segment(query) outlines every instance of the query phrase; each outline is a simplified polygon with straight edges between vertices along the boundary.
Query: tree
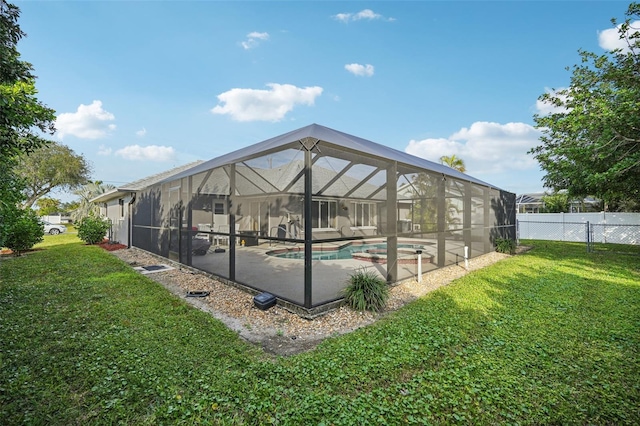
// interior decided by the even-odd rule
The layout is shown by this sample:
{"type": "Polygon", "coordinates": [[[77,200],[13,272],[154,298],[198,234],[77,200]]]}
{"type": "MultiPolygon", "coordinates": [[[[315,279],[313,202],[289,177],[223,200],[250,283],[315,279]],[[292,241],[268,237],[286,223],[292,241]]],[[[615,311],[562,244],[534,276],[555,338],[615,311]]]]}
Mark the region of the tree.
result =
{"type": "Polygon", "coordinates": [[[38,215],[43,216],[52,215],[56,213],[60,213],[62,209],[62,204],[60,200],[48,197],[42,197],[37,201],[38,207],[38,215]]]}
{"type": "MultiPolygon", "coordinates": [[[[442,198],[438,197],[438,189],[442,181],[442,177],[435,175],[424,173],[419,173],[413,176],[411,187],[412,187],[413,207],[412,218],[414,223],[420,223],[422,232],[434,232],[438,231],[438,223],[437,219],[438,209],[438,203],[444,203],[444,221],[447,228],[452,225],[456,225],[460,224],[459,214],[461,210],[451,198],[442,198]]],[[[450,181],[444,181],[445,193],[449,189],[450,181]]]]}
{"type": "Polygon", "coordinates": [[[545,194],[541,199],[544,204],[544,208],[545,212],[550,213],[568,213],[570,208],[570,199],[566,191],[561,193],[545,194]]]}
{"type": "Polygon", "coordinates": [[[65,202],[61,203],[61,204],[60,208],[61,212],[67,213],[67,214],[79,208],[80,204],[81,203],[77,200],[72,200],[74,201],[65,202]]]}
{"type": "Polygon", "coordinates": [[[30,207],[40,198],[46,195],[55,189],[72,190],[86,183],[90,174],[90,168],[88,162],[82,155],[78,155],[67,146],[52,142],[26,155],[19,156],[19,163],[16,171],[26,182],[25,196],[26,200],[22,207],[30,207]]]}
{"type": "Polygon", "coordinates": [[[0,0],[0,246],[4,246],[15,238],[20,225],[28,222],[32,216],[30,210],[19,209],[19,205],[24,199],[24,182],[15,172],[16,156],[31,152],[44,144],[45,140],[36,136],[35,131],[53,134],[55,114],[54,110],[48,108],[36,99],[35,77],[32,73],[33,68],[29,63],[21,60],[16,45],[25,34],[18,25],[19,9],[5,0],[0,0]]]}
{"type": "Polygon", "coordinates": [[[466,171],[466,168],[463,160],[454,154],[450,156],[441,156],[440,159],[441,164],[447,165],[447,166],[452,168],[463,173],[466,171]]]}
{"type": "Polygon", "coordinates": [[[35,245],[43,240],[44,230],[43,225],[33,210],[29,209],[24,210],[20,209],[17,217],[8,224],[8,230],[6,239],[3,246],[10,248],[18,257],[24,251],[31,249],[35,245]]]}
{"type": "Polygon", "coordinates": [[[414,199],[412,217],[414,223],[420,224],[422,232],[433,232],[437,231],[437,205],[438,177],[425,173],[418,173],[413,177],[412,184],[412,195],[414,199]]]}
{"type": "MultiPolygon", "coordinates": [[[[566,189],[570,197],[584,197],[590,195],[603,199],[606,205],[613,206],[640,198],[640,30],[631,27],[632,18],[640,14],[640,3],[631,3],[626,13],[627,19],[618,28],[620,39],[625,41],[628,48],[614,50],[600,56],[580,49],[581,63],[573,67],[569,88],[543,94],[538,100],[556,108],[548,115],[535,114],[534,118],[537,128],[542,131],[541,144],[531,150],[545,172],[544,185],[556,191],[566,189]]],[[[616,19],[611,22],[616,26],[616,19]]]]}
{"type": "Polygon", "coordinates": [[[12,225],[22,216],[23,210],[19,208],[19,204],[23,201],[24,197],[22,191],[24,184],[14,172],[15,160],[11,157],[4,157],[0,156],[0,193],[0,247],[5,247],[12,229],[12,225]]]}
{"type": "Polygon", "coordinates": [[[47,107],[36,98],[35,77],[32,73],[33,68],[30,63],[20,60],[20,55],[17,49],[17,42],[26,35],[20,28],[17,21],[20,13],[19,8],[3,0],[0,0],[0,157],[6,158],[17,154],[30,152],[39,147],[47,141],[36,136],[35,131],[53,134],[55,130],[54,126],[55,114],[54,110],[47,107]]]}
{"type": "Polygon", "coordinates": [[[99,207],[94,203],[90,201],[90,200],[115,188],[115,186],[108,184],[103,184],[102,181],[93,181],[95,182],[90,182],[74,191],[74,194],[79,196],[79,200],[78,207],[71,212],[71,218],[76,222],[86,217],[99,214],[99,207]]]}

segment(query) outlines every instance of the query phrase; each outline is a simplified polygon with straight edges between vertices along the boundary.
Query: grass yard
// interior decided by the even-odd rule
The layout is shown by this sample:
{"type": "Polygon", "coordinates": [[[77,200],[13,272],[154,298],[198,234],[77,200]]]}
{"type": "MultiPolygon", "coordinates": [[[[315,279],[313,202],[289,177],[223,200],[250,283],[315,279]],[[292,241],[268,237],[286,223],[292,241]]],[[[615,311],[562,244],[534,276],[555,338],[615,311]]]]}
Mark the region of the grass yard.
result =
{"type": "Polygon", "coordinates": [[[584,244],[531,242],[533,250],[471,274],[356,332],[327,340],[314,351],[288,358],[273,358],[240,339],[211,316],[192,308],[99,247],[86,246],[67,235],[46,237],[41,250],[0,262],[0,424],[178,424],[447,424],[451,423],[594,424],[640,424],[640,257],[586,253],[584,244]]]}

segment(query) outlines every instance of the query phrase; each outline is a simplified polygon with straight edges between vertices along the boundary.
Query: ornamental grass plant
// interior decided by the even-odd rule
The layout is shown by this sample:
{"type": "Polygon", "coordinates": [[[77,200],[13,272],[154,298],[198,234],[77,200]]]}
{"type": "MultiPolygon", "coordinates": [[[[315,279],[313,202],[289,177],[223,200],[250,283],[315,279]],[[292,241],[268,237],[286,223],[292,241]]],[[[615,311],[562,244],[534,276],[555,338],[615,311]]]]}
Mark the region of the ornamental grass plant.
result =
{"type": "Polygon", "coordinates": [[[351,275],[347,286],[343,292],[345,298],[346,304],[355,310],[362,311],[366,310],[377,312],[383,309],[389,297],[389,287],[385,280],[383,279],[373,271],[364,269],[360,269],[351,275]]]}

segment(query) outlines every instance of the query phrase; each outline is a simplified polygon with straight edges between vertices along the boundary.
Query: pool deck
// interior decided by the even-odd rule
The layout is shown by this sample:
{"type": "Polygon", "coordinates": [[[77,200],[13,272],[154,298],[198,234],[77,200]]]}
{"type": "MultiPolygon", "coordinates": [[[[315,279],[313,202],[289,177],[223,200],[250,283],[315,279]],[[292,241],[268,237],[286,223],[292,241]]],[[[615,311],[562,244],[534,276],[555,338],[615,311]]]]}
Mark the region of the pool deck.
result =
{"type": "MultiPolygon", "coordinates": [[[[271,244],[264,242],[256,246],[246,247],[236,246],[236,281],[241,284],[274,294],[280,297],[301,305],[304,303],[304,260],[279,257],[267,254],[274,251],[279,252],[304,249],[302,244],[271,244]]],[[[351,274],[360,269],[373,271],[385,279],[387,272],[386,264],[351,258],[352,259],[327,259],[312,261],[312,304],[316,305],[338,299],[351,274]]],[[[228,269],[229,257],[228,249],[222,253],[215,253],[213,246],[205,256],[193,256],[191,266],[225,278],[229,277],[228,269]]],[[[398,262],[398,281],[417,277],[417,262],[408,263],[398,262]]],[[[460,254],[463,250],[463,242],[447,241],[447,256],[445,264],[452,264],[456,262],[456,257],[461,260],[460,254]]],[[[433,241],[418,240],[406,242],[425,245],[429,248],[424,252],[425,257],[436,254],[437,248],[433,241]]],[[[336,250],[346,243],[314,243],[314,252],[319,245],[322,250],[336,250]]],[[[437,268],[436,264],[423,262],[421,272],[426,273],[437,268]]]]}

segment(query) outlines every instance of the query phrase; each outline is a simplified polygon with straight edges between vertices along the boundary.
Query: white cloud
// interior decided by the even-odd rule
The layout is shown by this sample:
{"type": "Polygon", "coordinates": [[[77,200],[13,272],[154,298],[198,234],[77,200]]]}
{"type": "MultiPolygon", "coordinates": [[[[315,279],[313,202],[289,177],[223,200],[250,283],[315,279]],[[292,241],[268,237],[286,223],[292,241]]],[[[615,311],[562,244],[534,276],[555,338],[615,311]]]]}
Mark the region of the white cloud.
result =
{"type": "Polygon", "coordinates": [[[173,160],[176,154],[176,153],[173,147],[151,145],[147,146],[131,145],[115,151],[115,155],[119,156],[127,160],[140,160],[162,162],[173,160]]]}
{"type": "Polygon", "coordinates": [[[395,18],[387,18],[380,14],[374,12],[370,9],[365,9],[361,11],[356,13],[340,13],[333,16],[334,19],[345,23],[361,20],[374,20],[395,21],[395,18]]]}
{"type": "MultiPolygon", "coordinates": [[[[630,50],[626,39],[620,39],[619,29],[621,25],[618,25],[617,27],[604,30],[598,33],[598,38],[599,44],[603,49],[611,51],[617,49],[622,49],[623,52],[629,52],[630,50]]],[[[640,20],[630,24],[630,27],[626,34],[627,38],[632,33],[639,31],[640,25],[640,20]]]]}
{"type": "MultiPolygon", "coordinates": [[[[549,102],[544,102],[539,99],[536,102],[536,110],[538,114],[543,115],[548,115],[554,113],[559,113],[568,112],[567,108],[556,106],[549,102]]],[[[556,89],[545,88],[545,92],[551,94],[555,96],[559,96],[565,103],[567,99],[567,95],[557,95],[557,93],[563,90],[566,90],[566,88],[562,88],[556,89]]]]}
{"type": "Polygon", "coordinates": [[[104,156],[108,156],[111,155],[112,151],[112,149],[104,145],[100,145],[98,151],[98,155],[104,156]]]}
{"type": "Polygon", "coordinates": [[[441,156],[454,154],[464,160],[467,171],[470,175],[489,175],[509,171],[516,171],[531,170],[537,168],[537,162],[533,156],[526,153],[532,148],[539,144],[540,132],[530,125],[523,123],[510,123],[504,124],[489,122],[475,122],[468,128],[463,128],[447,138],[426,139],[417,141],[411,140],[405,150],[406,152],[438,163],[441,156]]]}
{"type": "Polygon", "coordinates": [[[216,96],[221,104],[213,108],[211,112],[215,114],[227,114],[237,121],[281,121],[297,104],[313,106],[316,98],[322,94],[324,88],[316,86],[301,88],[288,84],[268,83],[269,90],[235,88],[216,96]]]}
{"type": "Polygon", "coordinates": [[[143,127],[142,129],[135,132],[137,137],[139,137],[141,138],[145,136],[147,132],[146,128],[143,127]]]}
{"type": "Polygon", "coordinates": [[[357,76],[373,76],[374,72],[374,66],[369,64],[363,65],[355,63],[345,65],[345,69],[353,74],[357,76]]]}
{"type": "Polygon", "coordinates": [[[262,33],[258,32],[252,32],[247,34],[247,38],[245,41],[241,42],[241,46],[246,50],[248,50],[258,46],[261,41],[265,41],[269,39],[269,34],[265,32],[262,33]]]}
{"type": "Polygon", "coordinates": [[[58,138],[62,140],[65,135],[72,135],[84,139],[97,139],[105,137],[108,133],[116,128],[115,124],[109,123],[115,120],[115,116],[102,108],[102,102],[98,100],[94,100],[90,105],[81,104],[75,113],[63,113],[58,116],[55,123],[58,138]]]}

